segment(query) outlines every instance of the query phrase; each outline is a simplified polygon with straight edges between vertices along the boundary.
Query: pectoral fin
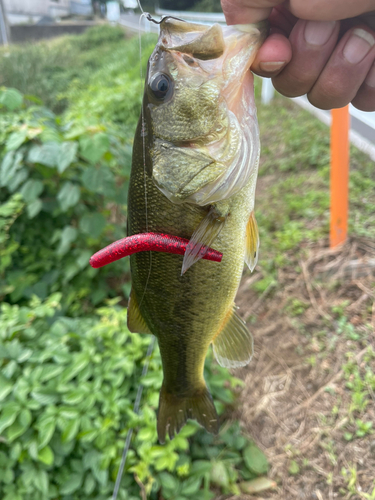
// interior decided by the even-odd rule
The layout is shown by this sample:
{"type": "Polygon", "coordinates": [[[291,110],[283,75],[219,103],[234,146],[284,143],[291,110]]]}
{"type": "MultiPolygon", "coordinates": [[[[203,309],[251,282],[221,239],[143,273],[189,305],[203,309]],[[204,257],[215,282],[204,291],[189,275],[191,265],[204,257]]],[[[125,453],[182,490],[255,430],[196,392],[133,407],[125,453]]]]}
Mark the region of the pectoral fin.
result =
{"type": "Polygon", "coordinates": [[[245,261],[252,272],[255,267],[258,260],[259,247],[260,243],[257,223],[255,217],[254,211],[252,211],[249,218],[247,225],[246,232],[246,242],[245,257],[245,261]]]}
{"type": "Polygon", "coordinates": [[[251,334],[248,330],[244,321],[239,316],[235,310],[235,305],[229,313],[229,317],[226,322],[213,341],[213,351],[216,359],[221,366],[228,368],[234,368],[247,365],[251,360],[253,353],[253,339],[251,334]]]}
{"type": "Polygon", "coordinates": [[[152,334],[140,312],[138,305],[133,289],[130,294],[127,315],[127,325],[130,332],[135,333],[141,333],[152,334]]]}
{"type": "Polygon", "coordinates": [[[212,207],[204,219],[203,219],[194,232],[187,246],[184,256],[181,274],[184,274],[191,266],[204,257],[209,248],[224,226],[226,218],[218,216],[218,215],[214,207],[212,207]]]}

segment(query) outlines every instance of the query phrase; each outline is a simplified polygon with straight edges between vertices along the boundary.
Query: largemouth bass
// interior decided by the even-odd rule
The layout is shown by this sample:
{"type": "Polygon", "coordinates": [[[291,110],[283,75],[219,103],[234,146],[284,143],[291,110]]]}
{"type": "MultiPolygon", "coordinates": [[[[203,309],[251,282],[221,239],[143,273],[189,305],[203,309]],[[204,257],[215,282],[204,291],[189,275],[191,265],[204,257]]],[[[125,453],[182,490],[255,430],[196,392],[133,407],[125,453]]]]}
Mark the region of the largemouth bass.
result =
{"type": "Polygon", "coordinates": [[[266,34],[266,24],[229,27],[199,25],[165,17],[160,24],[160,36],[148,64],[141,118],[135,135],[128,205],[128,235],[150,232],[171,234],[190,240],[184,256],[152,252],[137,253],[131,256],[132,289],[128,309],[128,328],[134,332],[155,334],[159,343],[164,377],[160,395],[157,426],[159,441],[163,444],[167,433],[172,439],[189,418],[195,419],[210,432],[218,432],[218,416],[203,376],[204,361],[210,344],[220,365],[228,367],[244,366],[252,358],[253,344],[251,334],[236,312],[234,301],[242,274],[244,261],[253,269],[258,255],[259,239],[254,213],[254,200],[259,154],[259,138],[253,89],[253,78],[249,68],[266,34]],[[210,244],[223,255],[221,263],[201,259],[210,244]]]}

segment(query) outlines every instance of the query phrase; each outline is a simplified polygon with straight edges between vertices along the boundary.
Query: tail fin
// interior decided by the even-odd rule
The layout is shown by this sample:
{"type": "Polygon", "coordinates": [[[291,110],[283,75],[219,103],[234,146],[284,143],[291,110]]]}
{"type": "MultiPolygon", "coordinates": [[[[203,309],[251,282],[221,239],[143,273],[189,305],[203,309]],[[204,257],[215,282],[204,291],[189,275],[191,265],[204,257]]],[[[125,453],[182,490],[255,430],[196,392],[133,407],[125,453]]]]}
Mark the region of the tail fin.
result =
{"type": "Polygon", "coordinates": [[[212,397],[208,390],[205,386],[194,394],[188,397],[178,396],[168,393],[163,385],[161,389],[159,403],[157,429],[159,441],[163,445],[167,432],[171,440],[178,433],[185,424],[188,419],[194,419],[209,432],[217,434],[219,427],[219,421],[212,397]]]}

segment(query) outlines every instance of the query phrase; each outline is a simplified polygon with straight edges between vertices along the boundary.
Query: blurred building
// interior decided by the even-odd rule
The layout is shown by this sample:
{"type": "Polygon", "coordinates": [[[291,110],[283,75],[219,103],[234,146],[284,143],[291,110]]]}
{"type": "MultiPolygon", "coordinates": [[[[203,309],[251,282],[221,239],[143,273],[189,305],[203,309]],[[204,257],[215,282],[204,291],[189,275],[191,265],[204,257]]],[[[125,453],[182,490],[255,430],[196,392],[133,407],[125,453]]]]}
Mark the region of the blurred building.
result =
{"type": "Polygon", "coordinates": [[[8,17],[15,16],[28,16],[32,18],[35,16],[38,17],[48,16],[53,18],[67,16],[70,12],[70,0],[3,0],[4,6],[8,17]]]}
{"type": "Polygon", "coordinates": [[[71,14],[85,16],[89,16],[93,13],[91,0],[3,0],[4,7],[9,21],[12,24],[22,23],[32,21],[36,22],[43,18],[51,18],[53,19],[67,16],[71,14]]]}

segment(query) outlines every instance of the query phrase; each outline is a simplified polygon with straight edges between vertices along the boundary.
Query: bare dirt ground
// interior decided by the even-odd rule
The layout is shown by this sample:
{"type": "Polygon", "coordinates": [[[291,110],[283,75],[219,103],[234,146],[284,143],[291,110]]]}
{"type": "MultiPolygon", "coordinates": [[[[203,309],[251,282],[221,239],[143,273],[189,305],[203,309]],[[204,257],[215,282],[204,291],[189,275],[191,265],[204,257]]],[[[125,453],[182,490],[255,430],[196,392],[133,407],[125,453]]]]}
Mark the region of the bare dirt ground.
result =
{"type": "Polygon", "coordinates": [[[255,341],[255,356],[249,366],[237,373],[245,382],[237,417],[242,423],[244,429],[266,454],[271,466],[269,476],[276,484],[275,489],[262,492],[255,497],[240,496],[246,498],[331,500],[336,498],[351,499],[375,499],[375,438],[372,425],[375,420],[375,240],[351,239],[341,248],[330,250],[326,240],[305,249],[304,258],[299,260],[292,252],[289,257],[289,265],[278,270],[277,283],[271,283],[260,296],[252,287],[262,276],[262,268],[244,277],[236,300],[241,313],[251,326],[255,341]]]}

